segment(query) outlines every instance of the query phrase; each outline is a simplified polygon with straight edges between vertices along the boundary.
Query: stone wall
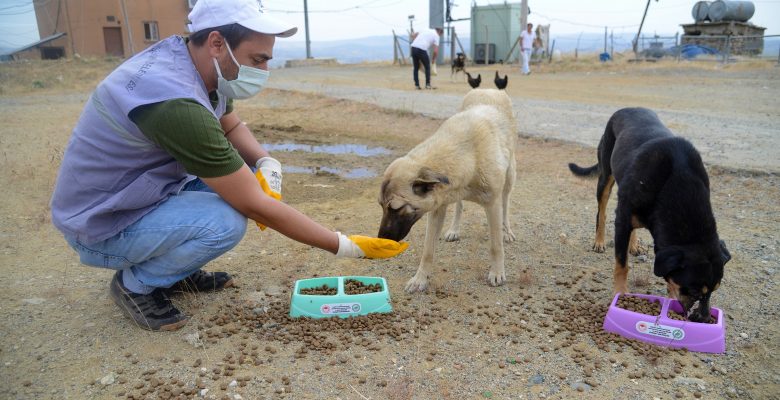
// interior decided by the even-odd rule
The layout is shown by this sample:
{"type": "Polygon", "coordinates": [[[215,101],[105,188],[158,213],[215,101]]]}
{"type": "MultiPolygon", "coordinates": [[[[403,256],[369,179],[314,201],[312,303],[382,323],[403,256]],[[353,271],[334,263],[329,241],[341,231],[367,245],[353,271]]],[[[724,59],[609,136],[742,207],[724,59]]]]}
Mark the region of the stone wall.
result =
{"type": "Polygon", "coordinates": [[[682,25],[684,33],[681,37],[680,45],[690,44],[694,44],[706,46],[714,48],[723,53],[727,52],[733,55],[760,55],[763,51],[763,36],[766,29],[749,23],[734,21],[724,21],[712,23],[705,22],[699,23],[682,25]]]}

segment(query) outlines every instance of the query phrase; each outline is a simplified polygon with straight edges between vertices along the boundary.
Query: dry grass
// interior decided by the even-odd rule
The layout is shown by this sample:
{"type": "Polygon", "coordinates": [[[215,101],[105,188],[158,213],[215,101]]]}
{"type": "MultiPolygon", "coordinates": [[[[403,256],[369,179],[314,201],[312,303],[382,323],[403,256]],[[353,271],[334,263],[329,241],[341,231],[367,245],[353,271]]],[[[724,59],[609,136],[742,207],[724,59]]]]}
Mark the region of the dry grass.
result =
{"type": "MultiPolygon", "coordinates": [[[[7,63],[0,63],[0,95],[78,91],[91,91],[95,85],[124,60],[108,57],[106,58],[74,58],[55,60],[24,60],[7,63]]],[[[549,63],[545,61],[531,66],[535,74],[551,74],[569,72],[612,72],[616,73],[639,70],[729,70],[738,71],[774,68],[777,63],[775,59],[761,59],[751,58],[739,59],[736,63],[724,64],[717,61],[678,61],[674,59],[663,59],[656,62],[629,62],[633,57],[632,53],[615,53],[615,60],[610,62],[599,62],[597,53],[582,53],[575,58],[574,53],[568,53],[549,63]]],[[[385,68],[393,65],[391,61],[379,61],[354,64],[361,67],[385,68]]],[[[470,65],[473,70],[493,69],[497,66],[470,65]]]]}
{"type": "Polygon", "coordinates": [[[738,62],[723,64],[717,59],[683,60],[678,61],[674,58],[666,58],[655,61],[649,61],[633,62],[634,55],[628,51],[627,53],[614,53],[614,60],[609,62],[600,62],[598,53],[590,53],[580,54],[575,58],[574,54],[563,54],[561,58],[548,63],[547,61],[532,65],[532,69],[539,73],[579,72],[588,71],[624,72],[630,70],[662,70],[671,69],[704,70],[720,70],[724,69],[735,70],[748,70],[772,68],[777,64],[776,60],[751,58],[738,59],[738,62]]]}
{"type": "Polygon", "coordinates": [[[56,60],[26,60],[8,63],[0,63],[0,95],[26,94],[35,93],[85,91],[90,91],[109,73],[123,61],[116,58],[71,58],[56,60]]]}

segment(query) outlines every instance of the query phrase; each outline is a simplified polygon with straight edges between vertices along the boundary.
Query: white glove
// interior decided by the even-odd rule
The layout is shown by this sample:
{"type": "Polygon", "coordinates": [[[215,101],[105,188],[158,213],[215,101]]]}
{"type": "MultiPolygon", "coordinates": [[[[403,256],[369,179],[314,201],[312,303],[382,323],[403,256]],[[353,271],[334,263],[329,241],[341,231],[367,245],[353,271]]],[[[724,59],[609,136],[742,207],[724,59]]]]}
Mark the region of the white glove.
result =
{"type": "MultiPolygon", "coordinates": [[[[263,191],[271,197],[277,200],[281,200],[282,172],[280,161],[270,157],[264,157],[256,161],[256,169],[255,176],[263,191]]],[[[266,226],[256,221],[256,225],[262,230],[266,230],[266,226]]]]}
{"type": "Polygon", "coordinates": [[[257,172],[262,175],[257,177],[262,188],[268,195],[277,199],[277,200],[281,200],[282,186],[282,170],[281,163],[277,160],[271,157],[264,157],[257,160],[256,165],[255,165],[257,172]]]}
{"type": "Polygon", "coordinates": [[[338,257],[360,258],[364,258],[365,254],[362,249],[359,248],[356,243],[351,240],[345,235],[339,232],[335,232],[338,236],[339,240],[339,246],[336,255],[338,257]]]}

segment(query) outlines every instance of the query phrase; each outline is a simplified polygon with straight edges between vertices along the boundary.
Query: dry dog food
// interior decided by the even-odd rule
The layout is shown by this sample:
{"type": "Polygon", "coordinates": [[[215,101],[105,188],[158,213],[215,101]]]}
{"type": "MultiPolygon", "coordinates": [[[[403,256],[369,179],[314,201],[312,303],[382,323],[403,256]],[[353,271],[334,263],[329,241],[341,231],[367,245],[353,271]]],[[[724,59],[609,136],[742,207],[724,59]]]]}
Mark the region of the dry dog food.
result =
{"type": "Polygon", "coordinates": [[[619,308],[644,314],[656,316],[660,314],[661,310],[661,304],[656,301],[634,296],[621,295],[618,300],[617,305],[619,308]]]}
{"type": "Polygon", "coordinates": [[[334,287],[331,287],[325,284],[311,288],[303,288],[300,290],[300,294],[307,295],[336,295],[338,290],[334,287]]]}
{"type": "MultiPolygon", "coordinates": [[[[683,315],[672,310],[669,310],[667,317],[674,320],[683,321],[687,321],[687,318],[683,315]]],[[[717,322],[717,320],[711,316],[706,323],[713,324],[717,322]]]]}
{"type": "Polygon", "coordinates": [[[685,321],[687,320],[685,316],[676,312],[672,310],[669,310],[667,317],[671,319],[681,321],[685,321]]]}
{"type": "Polygon", "coordinates": [[[345,279],[344,285],[345,293],[349,295],[363,294],[370,293],[381,292],[383,288],[380,283],[366,285],[362,282],[354,279],[345,279]]]}

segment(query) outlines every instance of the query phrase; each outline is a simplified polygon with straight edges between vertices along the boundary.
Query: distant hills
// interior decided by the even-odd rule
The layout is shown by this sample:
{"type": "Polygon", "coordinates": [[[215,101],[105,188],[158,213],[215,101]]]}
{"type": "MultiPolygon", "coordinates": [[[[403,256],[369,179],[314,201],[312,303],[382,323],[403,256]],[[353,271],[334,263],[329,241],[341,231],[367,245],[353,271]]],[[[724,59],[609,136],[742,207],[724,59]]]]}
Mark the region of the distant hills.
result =
{"type": "MultiPolygon", "coordinates": [[[[390,34],[386,36],[373,36],[349,40],[327,41],[312,41],[311,46],[311,53],[314,58],[336,58],[340,63],[347,64],[366,62],[393,61],[393,38],[390,34]]],[[[604,51],[604,33],[584,33],[580,34],[552,35],[555,42],[555,49],[565,53],[570,53],[576,50],[582,53],[596,53],[604,51]]],[[[305,42],[281,39],[276,42],[274,58],[271,62],[271,68],[281,67],[288,59],[302,59],[306,57],[305,42]]],[[[612,40],[615,52],[623,52],[631,49],[631,42],[633,34],[616,35],[612,40]]],[[[777,57],[780,46],[780,38],[766,38],[764,42],[764,57],[777,57]]],[[[460,41],[468,53],[470,50],[470,37],[461,37],[460,41]]],[[[673,40],[661,40],[665,47],[670,47],[674,44],[673,40]]],[[[404,43],[403,51],[405,56],[409,56],[409,45],[404,43]]],[[[449,45],[445,44],[445,56],[449,58],[449,45]]],[[[0,54],[13,49],[0,47],[0,54]]],[[[611,46],[608,41],[608,51],[611,46]]]]}

